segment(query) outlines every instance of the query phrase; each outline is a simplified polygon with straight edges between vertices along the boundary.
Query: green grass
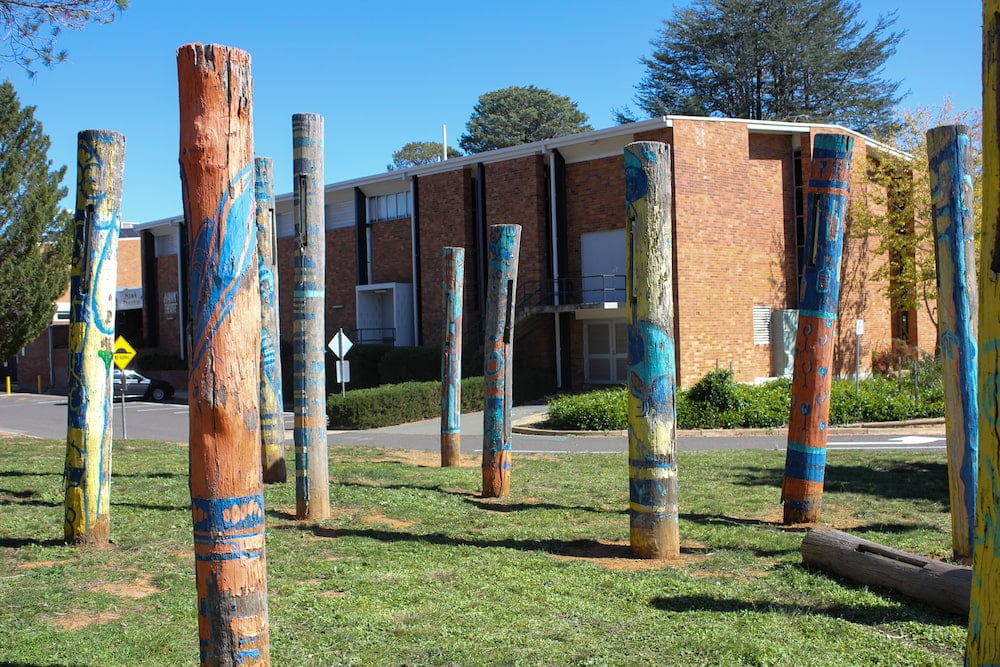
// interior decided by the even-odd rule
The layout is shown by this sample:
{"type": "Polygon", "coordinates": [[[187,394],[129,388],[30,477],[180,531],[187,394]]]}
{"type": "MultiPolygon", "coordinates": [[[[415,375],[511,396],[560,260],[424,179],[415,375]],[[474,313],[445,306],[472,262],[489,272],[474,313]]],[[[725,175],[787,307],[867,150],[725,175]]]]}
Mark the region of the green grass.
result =
{"type": "MultiPolygon", "coordinates": [[[[669,565],[631,560],[628,553],[627,472],[624,455],[514,456],[512,497],[498,501],[478,498],[480,471],[471,458],[465,468],[438,469],[433,455],[337,447],[331,449],[332,519],[298,523],[288,516],[295,506],[293,483],[266,488],[269,606],[273,665],[959,665],[965,641],[965,621],[883,591],[857,586],[802,567],[799,549],[804,532],[779,526],[782,451],[681,453],[679,462],[683,560],[669,565]]],[[[0,665],[194,665],[198,660],[186,447],[142,441],[116,442],[112,496],[112,549],[96,550],[62,546],[62,442],[0,437],[0,665]]],[[[944,452],[829,452],[824,523],[891,546],[941,559],[950,553],[944,452]]]]}

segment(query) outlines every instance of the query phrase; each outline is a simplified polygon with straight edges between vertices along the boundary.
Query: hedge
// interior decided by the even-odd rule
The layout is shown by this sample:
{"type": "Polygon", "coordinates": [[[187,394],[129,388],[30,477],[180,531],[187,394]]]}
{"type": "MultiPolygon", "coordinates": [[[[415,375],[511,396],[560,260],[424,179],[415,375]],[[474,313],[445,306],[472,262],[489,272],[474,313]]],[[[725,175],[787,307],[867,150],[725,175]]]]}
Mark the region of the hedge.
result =
{"type": "MultiPolygon", "coordinates": [[[[369,429],[438,417],[441,412],[441,383],[436,381],[410,382],[349,391],[343,397],[338,393],[330,394],[326,405],[330,428],[347,429],[369,429]]],[[[462,412],[471,412],[483,409],[483,377],[463,379],[461,384],[462,412]]]]}

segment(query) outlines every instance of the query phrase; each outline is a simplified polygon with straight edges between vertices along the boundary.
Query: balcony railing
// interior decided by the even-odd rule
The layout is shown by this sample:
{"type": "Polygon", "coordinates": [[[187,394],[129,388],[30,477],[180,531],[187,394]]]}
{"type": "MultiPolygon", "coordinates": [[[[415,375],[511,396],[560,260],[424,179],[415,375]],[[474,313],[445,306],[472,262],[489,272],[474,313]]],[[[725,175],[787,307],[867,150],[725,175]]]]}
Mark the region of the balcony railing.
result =
{"type": "Polygon", "coordinates": [[[609,303],[625,303],[625,274],[595,274],[561,278],[557,281],[550,279],[545,280],[520,282],[518,286],[517,303],[518,311],[524,314],[556,306],[574,306],[609,303]],[[558,293],[558,305],[556,298],[558,293]]]}
{"type": "Polygon", "coordinates": [[[353,339],[355,343],[364,344],[375,344],[394,345],[396,338],[396,328],[362,328],[353,330],[353,339]]]}

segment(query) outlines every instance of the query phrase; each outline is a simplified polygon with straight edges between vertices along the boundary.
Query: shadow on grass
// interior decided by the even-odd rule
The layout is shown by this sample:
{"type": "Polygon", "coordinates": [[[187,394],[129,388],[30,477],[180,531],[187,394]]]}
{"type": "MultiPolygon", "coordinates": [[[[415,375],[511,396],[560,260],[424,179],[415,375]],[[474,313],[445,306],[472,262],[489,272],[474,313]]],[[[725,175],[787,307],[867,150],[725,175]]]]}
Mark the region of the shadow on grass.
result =
{"type": "Polygon", "coordinates": [[[482,499],[478,492],[462,489],[450,488],[439,485],[397,484],[384,484],[353,481],[340,482],[339,486],[388,490],[418,490],[438,492],[447,495],[462,497],[463,501],[481,509],[501,513],[510,513],[529,510],[564,510],[614,514],[624,514],[627,510],[607,509],[591,506],[576,506],[547,503],[533,503],[529,502],[509,503],[504,499],[482,499]]]}
{"type": "Polygon", "coordinates": [[[62,502],[45,501],[35,498],[39,494],[35,491],[18,491],[0,488],[0,506],[14,505],[19,506],[56,507],[62,506],[62,502]]]}
{"type": "MultiPolygon", "coordinates": [[[[855,604],[839,604],[823,605],[791,604],[769,601],[757,601],[701,595],[686,595],[671,597],[656,597],[651,599],[650,605],[662,611],[675,612],[703,611],[729,613],[753,612],[766,613],[776,613],[796,617],[804,615],[822,615],[837,619],[868,626],[900,621],[914,620],[912,606],[920,604],[884,589],[878,589],[892,600],[891,606],[855,604]]],[[[926,606],[927,613],[922,616],[922,622],[932,623],[941,626],[964,624],[964,619],[958,615],[952,615],[926,606]]]]}
{"type": "Polygon", "coordinates": [[[0,547],[7,548],[21,548],[27,546],[39,546],[46,547],[65,546],[66,542],[62,539],[43,539],[21,538],[0,538],[0,547]]]}
{"type": "MultiPolygon", "coordinates": [[[[883,469],[876,469],[867,466],[830,464],[828,458],[824,487],[826,492],[853,493],[888,499],[923,500],[937,501],[947,507],[949,500],[947,463],[902,461],[882,463],[883,469]]],[[[780,489],[783,483],[784,468],[744,467],[733,467],[730,478],[733,483],[744,486],[770,486],[780,489]]],[[[837,452],[831,452],[827,457],[834,457],[837,452]]]]}
{"type": "MultiPolygon", "coordinates": [[[[0,477],[35,477],[54,476],[63,477],[63,472],[29,472],[10,470],[8,471],[0,471],[0,477]]],[[[3,663],[0,663],[1,667],[3,663]]]]}
{"type": "Polygon", "coordinates": [[[280,530],[305,530],[320,538],[363,538],[391,544],[398,543],[422,543],[441,546],[467,546],[481,548],[503,548],[531,552],[542,552],[554,555],[587,558],[634,558],[628,545],[610,544],[593,540],[523,540],[505,539],[495,540],[462,538],[440,533],[423,534],[377,529],[329,528],[313,525],[282,525],[275,527],[280,530]]]}

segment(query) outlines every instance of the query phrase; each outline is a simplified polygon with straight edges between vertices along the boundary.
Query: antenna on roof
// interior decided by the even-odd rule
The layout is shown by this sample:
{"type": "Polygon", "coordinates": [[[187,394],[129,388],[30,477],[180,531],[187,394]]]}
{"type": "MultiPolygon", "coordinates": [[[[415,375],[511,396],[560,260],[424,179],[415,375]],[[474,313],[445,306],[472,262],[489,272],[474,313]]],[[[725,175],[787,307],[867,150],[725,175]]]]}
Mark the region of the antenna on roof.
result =
{"type": "Polygon", "coordinates": [[[448,160],[447,147],[447,131],[446,124],[442,124],[442,160],[448,160]]]}

